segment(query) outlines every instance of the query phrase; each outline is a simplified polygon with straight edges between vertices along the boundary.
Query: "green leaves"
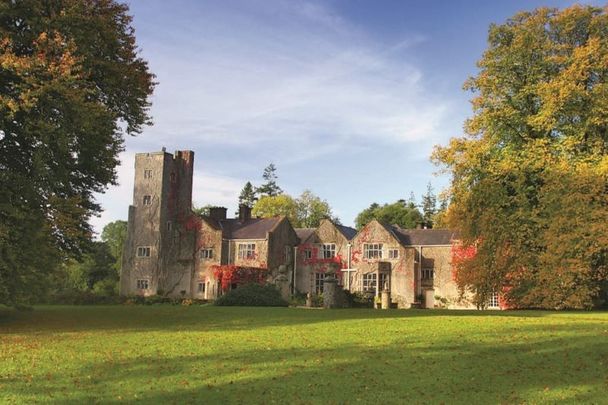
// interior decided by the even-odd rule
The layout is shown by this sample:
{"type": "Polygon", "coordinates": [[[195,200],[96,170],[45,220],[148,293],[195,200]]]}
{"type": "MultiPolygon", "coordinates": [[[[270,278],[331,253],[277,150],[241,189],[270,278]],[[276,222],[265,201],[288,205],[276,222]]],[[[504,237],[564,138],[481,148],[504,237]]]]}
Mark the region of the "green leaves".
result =
{"type": "Polygon", "coordinates": [[[586,308],[600,301],[600,285],[605,282],[605,259],[592,261],[592,257],[604,257],[600,246],[606,246],[608,208],[605,164],[608,147],[608,39],[608,16],[605,10],[592,7],[574,6],[563,10],[541,9],[517,14],[504,24],[490,26],[489,45],[478,65],[480,70],[477,76],[468,80],[464,87],[475,94],[472,103],[474,114],[466,123],[464,136],[450,141],[450,145],[435,148],[432,158],[437,164],[444,165],[452,175],[452,202],[447,215],[450,226],[459,230],[465,245],[476,244],[478,255],[459,270],[460,288],[471,288],[482,298],[493,290],[509,286],[508,299],[513,306],[556,308],[586,308]]]}

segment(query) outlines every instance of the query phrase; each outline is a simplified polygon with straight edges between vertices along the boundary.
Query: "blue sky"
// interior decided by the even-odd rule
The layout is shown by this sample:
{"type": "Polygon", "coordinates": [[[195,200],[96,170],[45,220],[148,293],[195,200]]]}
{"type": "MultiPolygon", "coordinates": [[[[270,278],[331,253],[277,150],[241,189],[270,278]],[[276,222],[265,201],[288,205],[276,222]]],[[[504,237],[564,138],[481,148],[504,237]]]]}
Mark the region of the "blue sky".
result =
{"type": "Polygon", "coordinates": [[[159,82],[152,100],[153,126],[147,127],[141,135],[128,138],[118,171],[120,184],[97,196],[105,211],[92,222],[99,232],[107,222],[126,218],[132,199],[134,153],[148,151],[190,149],[195,151],[194,203],[220,205],[235,211],[239,192],[247,180],[259,185],[264,167],[271,161],[278,167],[279,185],[294,197],[307,188],[328,201],[344,224],[353,225],[356,214],[373,202],[384,203],[408,197],[412,190],[419,199],[430,180],[437,193],[447,185],[448,178],[434,175],[437,170],[428,160],[432,147],[461,134],[463,121],[470,115],[469,94],[462,90],[463,81],[476,72],[476,63],[485,48],[489,24],[501,23],[518,11],[544,6],[566,7],[570,1],[452,1],[344,0],[310,1],[272,0],[243,1],[235,0],[197,1],[133,0],[129,2],[140,50],[159,82]]]}

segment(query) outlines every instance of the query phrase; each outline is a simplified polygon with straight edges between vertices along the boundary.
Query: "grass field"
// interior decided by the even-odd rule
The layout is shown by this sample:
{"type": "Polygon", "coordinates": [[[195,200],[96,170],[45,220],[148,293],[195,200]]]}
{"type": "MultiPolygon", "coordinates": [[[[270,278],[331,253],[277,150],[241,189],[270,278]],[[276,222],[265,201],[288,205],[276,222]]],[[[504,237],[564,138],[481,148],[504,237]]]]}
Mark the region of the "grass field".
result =
{"type": "Polygon", "coordinates": [[[61,403],[119,402],[194,403],[382,403],[540,403],[561,401],[575,403],[608,403],[608,313],[497,312],[401,310],[312,310],[289,308],[255,308],[156,306],[51,306],[20,313],[0,308],[0,403],[56,402],[61,403]]]}

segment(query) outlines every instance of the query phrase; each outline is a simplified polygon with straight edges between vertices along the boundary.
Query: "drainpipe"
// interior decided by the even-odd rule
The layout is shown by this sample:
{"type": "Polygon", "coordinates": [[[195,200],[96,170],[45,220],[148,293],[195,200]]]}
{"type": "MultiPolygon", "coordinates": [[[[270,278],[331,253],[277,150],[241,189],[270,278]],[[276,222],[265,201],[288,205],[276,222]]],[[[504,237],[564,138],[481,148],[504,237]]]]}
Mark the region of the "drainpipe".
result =
{"type": "Polygon", "coordinates": [[[347,290],[351,292],[351,284],[350,286],[351,280],[351,250],[352,246],[350,242],[347,245],[347,252],[348,256],[347,263],[348,271],[346,272],[347,282],[347,290]]]}
{"type": "Polygon", "coordinates": [[[422,246],[417,246],[418,260],[418,268],[416,274],[416,295],[418,296],[422,294],[421,280],[422,260],[422,246]]]}
{"type": "Polygon", "coordinates": [[[294,256],[293,275],[292,290],[292,294],[295,294],[296,292],[296,286],[297,266],[297,246],[294,246],[294,256]]]}

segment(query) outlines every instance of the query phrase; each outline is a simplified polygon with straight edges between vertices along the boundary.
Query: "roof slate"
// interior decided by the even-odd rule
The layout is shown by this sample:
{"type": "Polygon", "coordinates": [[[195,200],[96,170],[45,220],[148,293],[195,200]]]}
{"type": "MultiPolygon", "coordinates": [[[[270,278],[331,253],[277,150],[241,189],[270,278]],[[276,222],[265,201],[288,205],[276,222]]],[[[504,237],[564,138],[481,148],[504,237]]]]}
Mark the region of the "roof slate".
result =
{"type": "Polygon", "coordinates": [[[301,243],[304,242],[313,235],[316,229],[317,228],[296,228],[294,229],[301,243]]]}
{"type": "Polygon", "coordinates": [[[342,233],[347,240],[351,240],[356,236],[357,232],[357,230],[353,228],[346,226],[338,224],[334,224],[337,229],[342,233]]]}
{"type": "Polygon", "coordinates": [[[231,239],[266,239],[268,231],[270,231],[281,221],[282,217],[275,217],[271,218],[253,218],[243,222],[241,222],[237,219],[226,219],[220,221],[221,225],[224,230],[224,237],[231,239]]]}
{"type": "Polygon", "coordinates": [[[455,232],[447,229],[403,229],[395,225],[387,226],[404,246],[425,246],[450,245],[456,237],[455,232]]]}

